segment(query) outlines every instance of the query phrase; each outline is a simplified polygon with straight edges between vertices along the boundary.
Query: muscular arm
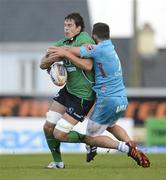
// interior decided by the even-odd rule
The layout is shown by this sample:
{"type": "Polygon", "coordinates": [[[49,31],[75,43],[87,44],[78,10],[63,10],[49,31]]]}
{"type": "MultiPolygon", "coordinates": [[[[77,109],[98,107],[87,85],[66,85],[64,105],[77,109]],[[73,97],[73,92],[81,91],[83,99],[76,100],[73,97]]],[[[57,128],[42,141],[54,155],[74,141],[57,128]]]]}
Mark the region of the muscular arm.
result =
{"type": "Polygon", "coordinates": [[[70,61],[78,67],[82,69],[87,71],[91,71],[93,66],[93,60],[91,59],[80,58],[79,55],[80,57],[80,48],[78,47],[51,47],[47,50],[49,50],[49,52],[53,52],[55,56],[60,58],[61,57],[68,59],[70,61]]]}
{"type": "Polygon", "coordinates": [[[47,69],[55,62],[59,61],[61,59],[56,57],[55,57],[54,53],[46,53],[46,55],[41,59],[40,68],[43,69],[47,69]]]}
{"type": "Polygon", "coordinates": [[[66,46],[64,46],[63,49],[70,52],[76,56],[80,57],[80,47],[66,46]]]}
{"type": "Polygon", "coordinates": [[[82,69],[87,71],[91,71],[93,66],[93,62],[92,59],[87,59],[81,58],[75,55],[69,51],[67,51],[65,55],[66,58],[68,59],[74,64],[78,67],[82,69]]]}

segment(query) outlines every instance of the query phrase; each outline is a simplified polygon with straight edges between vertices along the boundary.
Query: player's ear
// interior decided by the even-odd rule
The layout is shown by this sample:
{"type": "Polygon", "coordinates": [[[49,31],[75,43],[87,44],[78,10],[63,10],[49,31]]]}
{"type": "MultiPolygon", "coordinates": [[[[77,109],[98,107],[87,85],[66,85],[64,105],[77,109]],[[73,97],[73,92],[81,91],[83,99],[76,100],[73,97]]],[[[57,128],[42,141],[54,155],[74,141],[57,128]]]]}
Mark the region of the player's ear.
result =
{"type": "Polygon", "coordinates": [[[92,37],[96,44],[97,44],[99,39],[98,39],[97,35],[93,34],[92,33],[92,37]]]}
{"type": "Polygon", "coordinates": [[[77,30],[78,33],[81,32],[81,26],[79,26],[78,25],[77,30]]]}

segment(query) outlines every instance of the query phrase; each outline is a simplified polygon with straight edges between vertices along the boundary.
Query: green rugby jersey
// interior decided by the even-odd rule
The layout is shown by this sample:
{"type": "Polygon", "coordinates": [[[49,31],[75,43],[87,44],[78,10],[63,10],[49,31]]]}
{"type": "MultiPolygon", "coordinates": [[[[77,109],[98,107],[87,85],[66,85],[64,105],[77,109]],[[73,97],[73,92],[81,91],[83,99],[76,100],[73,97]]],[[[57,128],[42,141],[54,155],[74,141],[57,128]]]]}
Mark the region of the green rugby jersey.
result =
{"type": "MultiPolygon", "coordinates": [[[[94,93],[92,89],[93,84],[94,80],[94,74],[93,70],[91,71],[86,71],[81,69],[77,67],[67,59],[64,59],[64,65],[66,68],[68,73],[68,77],[66,85],[68,92],[82,99],[89,100],[93,100],[94,98],[94,93]]],[[[81,33],[77,35],[71,39],[65,39],[65,38],[54,43],[55,46],[66,46],[64,45],[71,46],[82,46],[80,45],[91,43],[89,44],[94,44],[94,42],[92,38],[85,32],[81,32],[81,33]]]]}

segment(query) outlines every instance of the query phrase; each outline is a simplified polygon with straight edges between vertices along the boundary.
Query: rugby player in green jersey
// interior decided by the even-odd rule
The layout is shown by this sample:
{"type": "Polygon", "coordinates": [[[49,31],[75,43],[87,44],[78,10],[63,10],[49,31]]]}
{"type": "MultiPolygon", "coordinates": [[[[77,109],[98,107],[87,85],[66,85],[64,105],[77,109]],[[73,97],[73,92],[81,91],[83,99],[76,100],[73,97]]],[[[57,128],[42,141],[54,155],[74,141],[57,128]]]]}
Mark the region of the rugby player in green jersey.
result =
{"type": "MultiPolygon", "coordinates": [[[[70,131],[74,125],[76,125],[79,121],[82,122],[94,103],[94,93],[92,89],[93,84],[94,80],[94,73],[92,69],[93,64],[92,64],[91,60],[85,61],[84,66],[80,68],[72,63],[68,59],[63,59],[63,63],[67,70],[68,76],[66,84],[53,99],[54,100],[49,110],[46,114],[46,121],[43,127],[47,143],[52,154],[54,161],[48,164],[47,168],[64,168],[64,164],[61,157],[60,146],[60,141],[54,138],[53,133],[55,126],[61,130],[62,127],[64,133],[59,134],[60,138],[70,142],[75,142],[79,141],[79,137],[77,133],[70,131]]],[[[79,13],[71,13],[65,17],[64,24],[64,32],[65,38],[54,43],[54,46],[80,46],[84,44],[94,44],[93,40],[87,33],[83,31],[84,29],[84,22],[82,18],[79,13]]],[[[55,61],[54,53],[47,52],[45,56],[42,58],[40,66],[41,69],[48,69],[55,61]]]]}

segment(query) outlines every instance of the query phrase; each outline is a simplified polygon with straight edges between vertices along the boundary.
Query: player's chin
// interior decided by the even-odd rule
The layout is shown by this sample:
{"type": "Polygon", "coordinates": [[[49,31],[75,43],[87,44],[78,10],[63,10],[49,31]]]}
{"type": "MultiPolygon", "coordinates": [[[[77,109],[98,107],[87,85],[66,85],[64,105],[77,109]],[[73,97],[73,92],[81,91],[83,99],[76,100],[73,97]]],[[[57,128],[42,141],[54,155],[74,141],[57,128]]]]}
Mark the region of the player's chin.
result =
{"type": "Polygon", "coordinates": [[[71,37],[70,33],[66,32],[64,34],[66,39],[67,38],[71,38],[71,37]]]}
{"type": "Polygon", "coordinates": [[[66,32],[64,33],[65,37],[65,38],[69,39],[73,38],[74,34],[72,33],[66,32]]]}

